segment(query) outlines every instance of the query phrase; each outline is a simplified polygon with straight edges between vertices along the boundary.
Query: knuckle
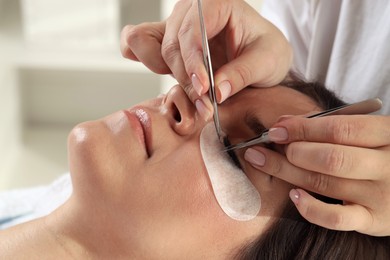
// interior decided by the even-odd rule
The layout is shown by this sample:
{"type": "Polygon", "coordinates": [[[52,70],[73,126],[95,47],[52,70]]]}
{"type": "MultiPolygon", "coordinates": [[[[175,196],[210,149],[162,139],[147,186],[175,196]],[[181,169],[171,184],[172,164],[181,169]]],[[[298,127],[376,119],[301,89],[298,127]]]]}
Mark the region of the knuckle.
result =
{"type": "Polygon", "coordinates": [[[297,154],[299,157],[299,151],[297,147],[297,143],[291,143],[285,146],[285,150],[286,156],[291,163],[294,164],[297,162],[297,154]]]}
{"type": "Polygon", "coordinates": [[[329,216],[329,228],[335,230],[344,230],[345,227],[344,226],[345,222],[343,214],[342,214],[338,212],[329,216]]]}
{"type": "MultiPolygon", "coordinates": [[[[202,56],[200,51],[199,49],[183,47],[181,54],[182,56],[183,61],[186,67],[194,61],[198,57],[202,56]]],[[[187,33],[192,29],[192,25],[187,22],[185,22],[181,27],[178,33],[178,40],[180,45],[180,42],[187,42],[189,41],[185,39],[189,34],[191,38],[191,33],[187,33]]],[[[192,39],[191,42],[193,42],[192,39]]]]}
{"type": "Polygon", "coordinates": [[[333,147],[328,149],[330,150],[324,154],[325,160],[324,159],[325,164],[325,168],[326,172],[332,174],[336,175],[341,173],[344,168],[348,168],[345,166],[347,163],[346,156],[343,150],[337,147],[338,146],[333,146],[333,147]]]}
{"type": "Polygon", "coordinates": [[[308,183],[308,188],[313,191],[318,193],[323,194],[329,189],[329,177],[326,175],[319,173],[313,173],[309,175],[307,179],[308,183]]]}
{"type": "Polygon", "coordinates": [[[313,132],[309,129],[313,127],[312,126],[310,122],[305,118],[301,118],[301,116],[291,116],[291,118],[295,118],[293,120],[289,121],[288,120],[288,125],[285,126],[288,128],[289,137],[288,140],[293,141],[305,141],[310,140],[310,133],[313,132]]]}
{"type": "Polygon", "coordinates": [[[126,34],[129,30],[135,26],[135,25],[130,24],[126,24],[122,29],[121,32],[122,34],[126,34]]]}
{"type": "Polygon", "coordinates": [[[134,26],[129,24],[128,24],[124,26],[121,32],[121,36],[127,38],[128,34],[132,29],[134,26]]]}
{"type": "Polygon", "coordinates": [[[195,91],[192,86],[192,84],[184,84],[186,85],[181,85],[183,89],[191,101],[193,104],[198,97],[199,97],[195,91]]]}
{"type": "Polygon", "coordinates": [[[239,85],[246,86],[247,86],[252,78],[253,78],[253,72],[251,68],[249,67],[244,63],[236,67],[236,71],[238,76],[241,81],[241,84],[239,85]]]}
{"type": "Polygon", "coordinates": [[[355,125],[359,122],[354,122],[342,120],[341,118],[335,117],[334,117],[332,122],[326,126],[329,128],[327,130],[328,136],[327,136],[330,141],[337,143],[348,143],[348,140],[352,140],[350,139],[354,137],[354,129],[359,126],[355,125]]]}
{"type": "Polygon", "coordinates": [[[191,69],[191,64],[192,66],[193,61],[197,60],[198,57],[202,55],[200,52],[201,51],[189,51],[187,52],[183,52],[183,56],[182,56],[184,64],[187,69],[191,69]]]}
{"type": "Polygon", "coordinates": [[[121,40],[120,44],[121,52],[122,56],[126,58],[131,58],[131,54],[133,50],[140,48],[140,44],[139,43],[143,41],[144,37],[144,31],[140,26],[126,25],[123,29],[121,33],[121,40]]]}
{"type": "Polygon", "coordinates": [[[164,40],[161,47],[162,56],[165,61],[169,64],[173,62],[177,57],[180,52],[180,48],[179,43],[176,39],[167,39],[169,40],[164,40]]]}
{"type": "Polygon", "coordinates": [[[184,20],[178,32],[178,36],[179,40],[180,40],[187,36],[188,35],[188,31],[189,33],[193,27],[193,26],[190,22],[192,21],[188,20],[184,20]]]}
{"type": "Polygon", "coordinates": [[[308,137],[307,133],[310,133],[310,121],[309,123],[306,119],[302,124],[298,124],[298,128],[297,135],[299,135],[295,138],[298,140],[308,140],[309,137],[308,137]]]}
{"type": "Polygon", "coordinates": [[[279,176],[282,171],[282,161],[280,160],[272,160],[272,159],[267,163],[269,166],[269,171],[268,173],[274,176],[279,176]]]}
{"type": "Polygon", "coordinates": [[[301,215],[310,222],[313,223],[315,218],[315,211],[314,207],[309,204],[308,205],[304,204],[306,205],[300,205],[300,210],[299,210],[301,215]]]}
{"type": "Polygon", "coordinates": [[[129,47],[125,44],[124,45],[121,41],[120,49],[122,57],[127,58],[129,58],[131,54],[131,51],[129,47]]]}
{"type": "Polygon", "coordinates": [[[144,37],[144,32],[143,26],[139,25],[137,26],[133,26],[127,25],[123,30],[125,39],[127,44],[130,45],[134,42],[141,42],[144,37]]]}

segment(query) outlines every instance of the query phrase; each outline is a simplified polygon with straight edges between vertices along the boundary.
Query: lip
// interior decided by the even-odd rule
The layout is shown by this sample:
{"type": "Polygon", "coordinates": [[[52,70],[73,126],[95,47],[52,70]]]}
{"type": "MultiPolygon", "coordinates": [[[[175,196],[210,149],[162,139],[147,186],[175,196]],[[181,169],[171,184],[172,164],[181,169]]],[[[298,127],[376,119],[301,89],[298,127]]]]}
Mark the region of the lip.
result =
{"type": "Polygon", "coordinates": [[[134,127],[134,129],[137,134],[140,142],[144,147],[149,158],[151,154],[151,122],[149,114],[142,108],[138,107],[136,107],[129,110],[124,110],[130,122],[134,127]]]}

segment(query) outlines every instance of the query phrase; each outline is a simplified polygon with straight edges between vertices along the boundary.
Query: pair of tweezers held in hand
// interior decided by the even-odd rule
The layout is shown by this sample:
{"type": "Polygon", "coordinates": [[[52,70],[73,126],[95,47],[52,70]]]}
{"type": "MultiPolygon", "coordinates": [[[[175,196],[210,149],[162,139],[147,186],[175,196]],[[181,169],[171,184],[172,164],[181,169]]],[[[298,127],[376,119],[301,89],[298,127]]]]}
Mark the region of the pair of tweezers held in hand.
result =
{"type": "Polygon", "coordinates": [[[209,83],[210,87],[209,92],[209,97],[212,104],[214,112],[213,117],[216,130],[219,139],[222,144],[223,142],[223,138],[224,134],[221,128],[219,116],[218,111],[218,106],[217,104],[215,88],[213,72],[210,54],[210,51],[207,38],[207,34],[204,22],[202,6],[202,0],[198,0],[198,9],[200,22],[200,26],[202,37],[202,44],[204,64],[209,77],[209,83]]]}
{"type": "MultiPolygon", "coordinates": [[[[203,57],[206,70],[208,74],[210,87],[209,94],[210,99],[213,106],[214,112],[213,118],[217,134],[219,139],[223,144],[223,138],[224,134],[221,128],[219,117],[215,90],[214,79],[211,60],[210,55],[210,51],[207,38],[207,34],[204,22],[202,6],[202,0],[198,0],[198,8],[202,38],[203,57]]],[[[347,105],[342,106],[324,111],[306,117],[309,118],[322,117],[329,115],[339,115],[366,114],[374,112],[378,110],[382,107],[382,103],[380,99],[369,99],[364,101],[347,105]]],[[[266,143],[270,142],[268,134],[269,130],[265,130],[261,135],[257,136],[246,141],[228,146],[223,150],[226,151],[243,148],[251,146],[262,143],[266,143]]]]}
{"type": "MultiPolygon", "coordinates": [[[[382,101],[377,98],[373,98],[375,99],[370,99],[363,101],[351,104],[345,105],[331,109],[307,116],[306,118],[314,118],[332,115],[346,115],[363,114],[367,114],[372,113],[381,109],[382,105],[382,101]]],[[[227,151],[231,150],[240,149],[262,143],[267,143],[271,142],[268,135],[270,129],[267,129],[257,136],[240,143],[231,145],[224,148],[223,151],[227,151]]]]}

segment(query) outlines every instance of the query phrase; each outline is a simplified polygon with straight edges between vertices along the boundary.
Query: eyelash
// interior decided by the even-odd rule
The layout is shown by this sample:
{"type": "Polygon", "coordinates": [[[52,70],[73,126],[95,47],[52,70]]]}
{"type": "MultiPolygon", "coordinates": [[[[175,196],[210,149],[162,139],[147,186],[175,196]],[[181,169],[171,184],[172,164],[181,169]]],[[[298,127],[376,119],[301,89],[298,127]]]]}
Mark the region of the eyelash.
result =
{"type": "MultiPolygon", "coordinates": [[[[238,168],[242,169],[242,167],[238,158],[235,152],[233,151],[235,150],[228,150],[227,153],[233,162],[238,168]]],[[[231,144],[227,136],[226,135],[223,139],[224,145],[226,147],[230,146],[231,144]]]]}

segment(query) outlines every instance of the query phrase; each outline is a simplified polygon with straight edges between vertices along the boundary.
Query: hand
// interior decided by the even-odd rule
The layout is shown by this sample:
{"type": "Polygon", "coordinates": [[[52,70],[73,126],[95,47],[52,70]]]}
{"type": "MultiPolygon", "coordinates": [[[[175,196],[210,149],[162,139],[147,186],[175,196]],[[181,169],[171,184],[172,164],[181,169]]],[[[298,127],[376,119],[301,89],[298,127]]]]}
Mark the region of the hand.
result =
{"type": "MultiPolygon", "coordinates": [[[[203,10],[206,29],[208,36],[214,70],[217,99],[219,103],[252,83],[257,86],[273,86],[285,78],[292,62],[292,51],[286,39],[278,29],[262,17],[243,0],[203,0],[203,10]]],[[[204,66],[202,52],[202,41],[198,11],[197,0],[181,0],[176,5],[171,15],[166,21],[157,23],[146,23],[138,25],[128,25],[123,29],[121,37],[121,50],[124,57],[144,63],[148,68],[157,73],[164,74],[172,74],[184,89],[193,103],[209,90],[208,77],[204,66]]]]}
{"type": "Polygon", "coordinates": [[[270,138],[278,143],[287,144],[285,148],[286,156],[260,147],[249,148],[245,154],[245,158],[256,168],[266,173],[303,188],[290,190],[290,196],[301,215],[310,222],[330,229],[341,230],[355,230],[361,233],[376,236],[386,236],[390,234],[390,116],[355,115],[353,116],[333,116],[311,119],[296,117],[281,121],[275,124],[270,132],[270,138]],[[327,204],[316,199],[303,189],[344,201],[343,205],[337,205],[327,204]]]}

